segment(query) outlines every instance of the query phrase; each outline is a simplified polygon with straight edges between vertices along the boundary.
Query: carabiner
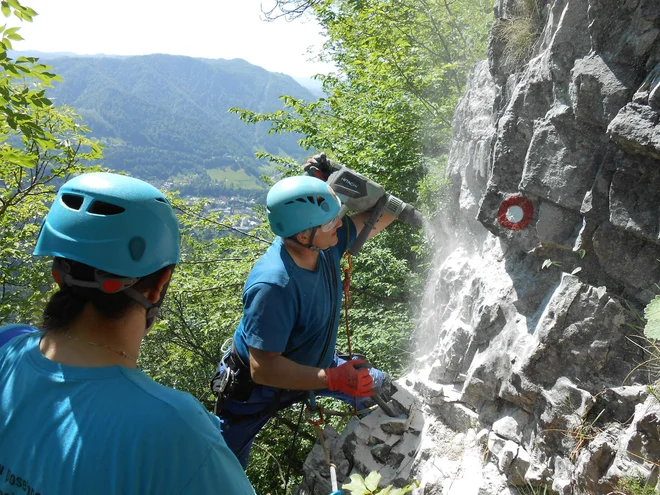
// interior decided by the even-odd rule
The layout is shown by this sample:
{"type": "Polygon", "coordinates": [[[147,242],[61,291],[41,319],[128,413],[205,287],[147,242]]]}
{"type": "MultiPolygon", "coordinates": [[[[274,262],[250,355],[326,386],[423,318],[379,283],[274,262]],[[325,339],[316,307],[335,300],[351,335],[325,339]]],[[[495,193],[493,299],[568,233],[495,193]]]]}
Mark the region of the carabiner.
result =
{"type": "Polygon", "coordinates": [[[313,409],[309,404],[306,409],[306,419],[308,423],[315,426],[319,426],[324,424],[324,419],[323,410],[321,406],[317,406],[313,409]],[[317,420],[312,419],[312,415],[316,412],[319,416],[319,419],[317,420]]]}

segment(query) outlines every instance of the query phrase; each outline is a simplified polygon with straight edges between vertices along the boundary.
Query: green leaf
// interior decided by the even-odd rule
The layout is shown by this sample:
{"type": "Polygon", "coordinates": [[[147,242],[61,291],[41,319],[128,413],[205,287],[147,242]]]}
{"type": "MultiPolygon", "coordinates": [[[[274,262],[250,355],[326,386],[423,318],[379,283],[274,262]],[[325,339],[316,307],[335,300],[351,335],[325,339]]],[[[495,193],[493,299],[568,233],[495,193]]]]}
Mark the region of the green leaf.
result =
{"type": "Polygon", "coordinates": [[[355,473],[350,476],[351,482],[346,484],[342,484],[342,489],[350,491],[352,495],[366,495],[370,493],[370,490],[366,486],[364,478],[360,475],[355,473]]]}
{"type": "MultiPolygon", "coordinates": [[[[414,487],[413,484],[411,484],[401,488],[396,488],[390,491],[388,495],[404,495],[411,492],[415,489],[415,485],[414,487]]],[[[420,484],[416,482],[418,481],[414,481],[414,483],[418,488],[420,484]]]]}
{"type": "Polygon", "coordinates": [[[7,2],[5,1],[3,1],[0,8],[2,12],[2,13],[5,17],[9,17],[11,13],[11,10],[7,2]]]}
{"type": "Polygon", "coordinates": [[[551,259],[547,259],[543,261],[541,269],[545,269],[551,266],[552,265],[552,261],[551,259]]]}
{"type": "Polygon", "coordinates": [[[372,471],[367,477],[364,481],[366,486],[369,490],[373,492],[374,491],[378,488],[378,482],[379,484],[381,478],[381,474],[376,471],[372,471]]]}
{"type": "Polygon", "coordinates": [[[645,337],[649,339],[660,340],[660,296],[656,296],[646,307],[644,311],[644,316],[647,321],[644,330],[645,337]]]}
{"type": "Polygon", "coordinates": [[[571,273],[571,275],[574,275],[578,273],[582,270],[582,267],[576,267],[571,273]]]}

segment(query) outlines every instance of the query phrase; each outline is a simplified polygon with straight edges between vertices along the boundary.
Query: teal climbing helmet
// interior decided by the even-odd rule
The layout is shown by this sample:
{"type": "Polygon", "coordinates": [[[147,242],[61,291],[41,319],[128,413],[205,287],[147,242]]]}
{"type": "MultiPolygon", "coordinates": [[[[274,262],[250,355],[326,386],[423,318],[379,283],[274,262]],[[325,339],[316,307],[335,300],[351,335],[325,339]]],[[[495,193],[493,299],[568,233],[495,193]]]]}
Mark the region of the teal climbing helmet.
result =
{"type": "Polygon", "coordinates": [[[283,237],[289,237],[309,228],[317,227],[331,220],[337,216],[341,207],[341,202],[332,189],[322,180],[308,176],[297,176],[283,179],[276,183],[269,191],[266,202],[269,223],[272,230],[276,235],[283,237]]]}
{"type": "Polygon", "coordinates": [[[164,267],[178,263],[180,254],[179,242],[180,236],[177,219],[170,203],[159,190],[147,183],[135,178],[109,173],[87,173],[71,179],[61,187],[53,204],[43,223],[34,252],[35,255],[59,257],[79,262],[109,273],[125,277],[142,277],[155,272],[164,267]]]}

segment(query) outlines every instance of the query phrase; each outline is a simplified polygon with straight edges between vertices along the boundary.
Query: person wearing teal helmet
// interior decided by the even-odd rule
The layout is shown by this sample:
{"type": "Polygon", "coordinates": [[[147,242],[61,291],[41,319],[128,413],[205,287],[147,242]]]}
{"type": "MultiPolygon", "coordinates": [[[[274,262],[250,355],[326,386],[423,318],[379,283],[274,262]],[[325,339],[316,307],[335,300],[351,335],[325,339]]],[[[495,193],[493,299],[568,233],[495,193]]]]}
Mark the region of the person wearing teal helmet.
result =
{"type": "Polygon", "coordinates": [[[288,238],[300,244],[300,240],[296,234],[310,230],[310,239],[308,244],[301,244],[306,247],[316,248],[313,244],[313,238],[318,228],[327,232],[340,222],[338,218],[341,208],[341,202],[332,189],[323,181],[313,177],[305,176],[298,176],[284,179],[276,183],[270,190],[267,196],[267,210],[269,223],[272,231],[277,235],[283,238],[288,238]],[[330,226],[331,220],[336,222],[330,226]]]}
{"type": "Polygon", "coordinates": [[[136,367],[140,343],[155,321],[174,268],[179,260],[179,227],[172,207],[161,191],[138,179],[107,173],[90,173],[75,177],[62,186],[42,225],[34,255],[53,257],[52,274],[59,288],[45,306],[42,329],[19,324],[0,327],[0,469],[0,493],[134,494],[155,493],[208,493],[226,486],[225,493],[254,494],[254,490],[220,434],[220,422],[189,394],[159,385],[136,367]]]}
{"type": "MultiPolygon", "coordinates": [[[[275,412],[307,398],[312,390],[317,395],[334,396],[354,406],[356,396],[359,410],[376,389],[387,385],[389,377],[378,369],[368,367],[364,360],[343,360],[335,351],[341,304],[340,260],[370,216],[370,212],[360,212],[341,218],[346,209],[330,186],[318,178],[306,176],[283,178],[270,189],[266,202],[268,218],[271,229],[278,237],[254,266],[246,281],[243,294],[244,312],[233,338],[232,349],[224,355],[211,386],[218,395],[216,411],[223,421],[223,436],[243,466],[247,467],[251,446],[255,436],[275,412]]],[[[371,236],[379,232],[393,221],[394,217],[384,213],[376,223],[371,236]]]]}

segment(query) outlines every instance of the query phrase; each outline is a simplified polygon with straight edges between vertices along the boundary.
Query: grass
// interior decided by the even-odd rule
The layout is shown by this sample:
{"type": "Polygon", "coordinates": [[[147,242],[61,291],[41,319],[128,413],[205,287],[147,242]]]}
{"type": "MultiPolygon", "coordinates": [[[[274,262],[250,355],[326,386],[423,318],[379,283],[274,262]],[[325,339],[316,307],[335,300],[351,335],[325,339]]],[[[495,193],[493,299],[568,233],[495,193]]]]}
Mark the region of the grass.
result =
{"type": "Polygon", "coordinates": [[[249,175],[242,168],[237,171],[229,167],[224,168],[219,168],[207,169],[207,172],[211,179],[217,182],[222,183],[228,186],[233,186],[237,189],[256,190],[262,190],[265,188],[258,178],[249,175]]]}
{"type": "Polygon", "coordinates": [[[654,487],[648,486],[647,487],[646,480],[641,476],[630,475],[632,476],[627,476],[620,479],[617,486],[617,491],[608,493],[608,495],[655,495],[658,493],[654,487]]]}
{"type": "Polygon", "coordinates": [[[545,18],[539,0],[516,0],[509,13],[510,17],[498,21],[494,28],[493,33],[496,39],[503,43],[503,65],[512,69],[519,68],[530,60],[542,31],[545,18]]]}
{"type": "Polygon", "coordinates": [[[586,416],[582,418],[580,425],[569,434],[576,440],[576,444],[569,456],[570,462],[575,462],[580,451],[586,444],[595,438],[600,431],[595,425],[598,420],[605,410],[603,409],[598,414],[593,421],[589,422],[586,421],[586,416]]]}
{"type": "Polygon", "coordinates": [[[519,495],[550,495],[554,493],[551,488],[545,485],[537,486],[532,485],[529,480],[526,480],[526,485],[514,487],[519,495]]]}

